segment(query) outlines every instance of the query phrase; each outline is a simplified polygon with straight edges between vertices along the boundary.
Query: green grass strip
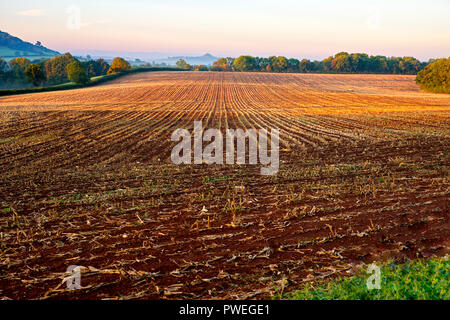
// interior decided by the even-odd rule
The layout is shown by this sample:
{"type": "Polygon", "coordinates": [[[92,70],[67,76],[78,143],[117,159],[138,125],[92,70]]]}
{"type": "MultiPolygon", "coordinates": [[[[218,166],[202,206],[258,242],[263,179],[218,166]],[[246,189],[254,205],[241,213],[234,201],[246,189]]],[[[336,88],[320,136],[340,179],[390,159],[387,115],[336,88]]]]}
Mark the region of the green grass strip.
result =
{"type": "Polygon", "coordinates": [[[283,294],[278,294],[273,298],[278,299],[301,300],[450,300],[449,286],[450,280],[449,262],[447,257],[445,258],[433,258],[426,260],[418,259],[402,264],[398,264],[391,262],[381,265],[381,281],[380,289],[368,289],[367,284],[368,279],[373,274],[366,273],[367,266],[363,268],[354,276],[341,278],[336,280],[316,283],[310,283],[306,284],[299,290],[283,294]]]}

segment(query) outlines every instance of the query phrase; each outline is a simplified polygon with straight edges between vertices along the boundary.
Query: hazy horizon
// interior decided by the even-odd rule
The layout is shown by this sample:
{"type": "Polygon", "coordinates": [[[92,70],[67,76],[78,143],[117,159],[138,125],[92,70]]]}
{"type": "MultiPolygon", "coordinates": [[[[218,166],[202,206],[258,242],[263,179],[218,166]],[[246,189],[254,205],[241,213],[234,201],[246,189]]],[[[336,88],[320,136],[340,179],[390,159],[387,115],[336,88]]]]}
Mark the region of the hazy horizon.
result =
{"type": "Polygon", "coordinates": [[[431,0],[425,5],[419,1],[356,1],[352,0],[333,2],[329,0],[317,1],[296,1],[290,0],[279,3],[267,0],[257,1],[240,1],[232,0],[226,3],[203,1],[176,0],[143,2],[138,0],[126,1],[57,1],[43,0],[38,3],[27,0],[18,3],[0,3],[0,29],[29,42],[41,41],[44,46],[58,51],[91,54],[95,51],[115,52],[124,54],[143,53],[161,54],[166,56],[201,55],[208,53],[218,57],[248,54],[258,56],[280,55],[296,58],[322,59],[340,52],[362,52],[372,55],[399,56],[413,56],[423,61],[433,58],[449,57],[450,53],[450,22],[450,4],[442,0],[431,0]]]}

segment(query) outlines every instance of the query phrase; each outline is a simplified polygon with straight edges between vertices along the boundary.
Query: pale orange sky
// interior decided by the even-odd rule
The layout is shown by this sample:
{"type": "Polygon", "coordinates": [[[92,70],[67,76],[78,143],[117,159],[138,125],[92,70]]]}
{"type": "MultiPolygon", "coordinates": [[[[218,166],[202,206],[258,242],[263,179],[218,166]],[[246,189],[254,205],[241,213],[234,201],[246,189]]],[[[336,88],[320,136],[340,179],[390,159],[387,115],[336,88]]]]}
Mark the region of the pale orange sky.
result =
{"type": "Polygon", "coordinates": [[[341,51],[398,56],[411,55],[423,60],[450,56],[450,2],[441,0],[417,1],[412,0],[388,1],[357,1],[353,0],[333,1],[298,1],[290,0],[280,1],[258,0],[203,1],[185,0],[145,1],[136,0],[126,1],[52,1],[48,0],[34,1],[25,0],[20,2],[2,1],[0,5],[0,29],[32,43],[39,39],[47,47],[63,52],[74,50],[106,50],[126,52],[160,52],[178,54],[199,54],[210,52],[216,56],[248,54],[264,56],[279,55],[294,57],[323,58],[341,51]]]}

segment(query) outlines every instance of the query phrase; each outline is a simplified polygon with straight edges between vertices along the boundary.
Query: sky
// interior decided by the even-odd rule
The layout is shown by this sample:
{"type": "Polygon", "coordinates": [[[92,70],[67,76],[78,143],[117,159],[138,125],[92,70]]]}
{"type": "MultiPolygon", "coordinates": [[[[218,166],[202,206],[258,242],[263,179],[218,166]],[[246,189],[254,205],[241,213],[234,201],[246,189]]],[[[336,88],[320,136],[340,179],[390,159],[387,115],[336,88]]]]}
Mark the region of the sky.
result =
{"type": "Polygon", "coordinates": [[[425,1],[407,0],[342,0],[338,1],[324,0],[229,0],[225,1],[205,0],[129,0],[125,1],[105,0],[56,0],[24,0],[18,1],[0,0],[0,30],[35,44],[38,39],[46,47],[63,52],[74,51],[87,53],[91,50],[103,50],[121,52],[161,52],[175,55],[180,54],[199,55],[207,52],[217,56],[236,56],[247,54],[262,56],[279,55],[298,58],[323,59],[338,52],[363,52],[374,55],[399,56],[413,56],[424,61],[430,58],[450,57],[450,0],[429,0],[425,1]]]}

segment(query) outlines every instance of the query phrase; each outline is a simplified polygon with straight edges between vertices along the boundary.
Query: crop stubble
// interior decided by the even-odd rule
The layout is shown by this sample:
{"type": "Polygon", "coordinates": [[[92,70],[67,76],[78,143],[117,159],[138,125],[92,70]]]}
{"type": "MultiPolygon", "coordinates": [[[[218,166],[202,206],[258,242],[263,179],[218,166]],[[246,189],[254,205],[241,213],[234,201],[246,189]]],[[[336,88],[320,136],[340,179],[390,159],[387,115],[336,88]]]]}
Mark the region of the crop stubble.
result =
{"type": "Polygon", "coordinates": [[[412,76],[374,75],[328,75],[194,72],[164,72],[132,75],[99,87],[0,98],[0,298],[201,298],[268,298],[277,287],[294,288],[305,281],[350,274],[357,264],[390,259],[402,260],[448,254],[450,232],[449,215],[449,96],[419,92],[412,76]],[[203,120],[203,128],[280,128],[280,169],[277,176],[265,177],[260,175],[259,167],[246,165],[178,166],[170,164],[171,134],[177,128],[192,129],[194,120],[203,120]],[[82,290],[68,291],[62,280],[69,265],[82,265],[82,290]]]}

